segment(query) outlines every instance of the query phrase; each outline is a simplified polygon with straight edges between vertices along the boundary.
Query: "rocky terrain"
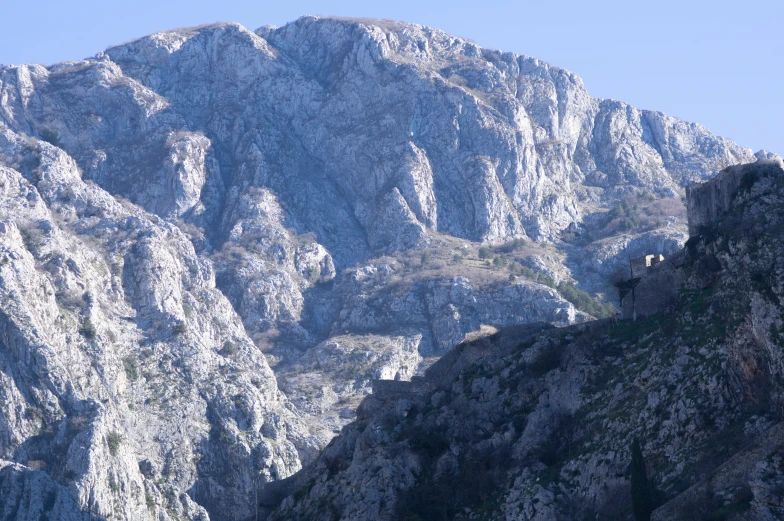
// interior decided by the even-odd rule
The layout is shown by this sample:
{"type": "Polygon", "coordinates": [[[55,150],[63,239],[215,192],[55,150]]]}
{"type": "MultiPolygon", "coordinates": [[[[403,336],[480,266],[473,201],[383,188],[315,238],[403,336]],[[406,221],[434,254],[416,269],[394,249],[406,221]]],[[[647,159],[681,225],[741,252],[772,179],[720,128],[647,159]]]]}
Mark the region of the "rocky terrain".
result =
{"type": "Polygon", "coordinates": [[[431,28],[395,22],[304,17],[281,28],[246,29],[233,23],[158,33],[73,63],[0,66],[0,519],[216,519],[239,520],[253,513],[256,489],[294,473],[350,421],[374,378],[409,380],[483,324],[501,327],[538,322],[564,326],[611,314],[609,277],[631,254],[676,252],[686,239],[684,187],[731,164],[754,160],[753,153],[694,124],[588,95],[577,75],[529,57],[486,49],[431,28]]]}
{"type": "Polygon", "coordinates": [[[269,485],[261,506],[277,506],[271,520],[460,519],[557,520],[632,519],[631,446],[639,439],[648,474],[646,493],[654,509],[653,520],[775,520],[784,517],[784,382],[781,377],[784,361],[784,253],[780,239],[784,226],[784,162],[755,163],[721,175],[737,175],[740,187],[729,194],[730,206],[677,254],[683,289],[667,311],[635,321],[609,319],[556,329],[548,325],[516,326],[457,346],[413,382],[374,382],[373,394],[361,402],[358,419],[345,427],[314,462],[292,478],[269,485]]]}

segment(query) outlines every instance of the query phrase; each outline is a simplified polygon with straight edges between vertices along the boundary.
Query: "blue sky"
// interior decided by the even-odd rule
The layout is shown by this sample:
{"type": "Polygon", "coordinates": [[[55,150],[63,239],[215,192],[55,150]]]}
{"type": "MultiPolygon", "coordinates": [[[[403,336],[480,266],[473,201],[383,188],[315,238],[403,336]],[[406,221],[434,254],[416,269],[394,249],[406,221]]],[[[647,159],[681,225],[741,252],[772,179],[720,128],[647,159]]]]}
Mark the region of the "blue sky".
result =
{"type": "Polygon", "coordinates": [[[430,25],[472,40],[483,46],[530,55],[578,73],[593,96],[623,100],[641,108],[659,110],[670,115],[701,123],[718,134],[755,149],[765,148],[784,155],[784,112],[783,83],[784,31],[779,27],[784,16],[784,2],[707,0],[607,1],[425,1],[400,0],[384,2],[279,0],[275,2],[234,0],[39,0],[0,0],[0,14],[4,22],[0,37],[0,63],[51,63],[90,56],[106,48],[156,31],[219,21],[236,21],[252,29],[265,24],[281,25],[306,13],[395,19],[430,25]]]}

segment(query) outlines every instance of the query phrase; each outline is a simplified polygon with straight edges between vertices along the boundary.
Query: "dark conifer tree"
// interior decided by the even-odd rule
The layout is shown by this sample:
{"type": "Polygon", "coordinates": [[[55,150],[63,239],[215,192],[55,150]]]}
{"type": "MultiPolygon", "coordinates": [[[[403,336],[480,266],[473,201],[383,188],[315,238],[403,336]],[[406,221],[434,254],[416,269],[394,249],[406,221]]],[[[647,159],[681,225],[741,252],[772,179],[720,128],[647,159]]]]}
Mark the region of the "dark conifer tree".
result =
{"type": "Polygon", "coordinates": [[[653,499],[651,490],[646,473],[646,467],[639,441],[636,437],[631,444],[631,492],[632,508],[636,521],[650,521],[653,510],[653,499]]]}

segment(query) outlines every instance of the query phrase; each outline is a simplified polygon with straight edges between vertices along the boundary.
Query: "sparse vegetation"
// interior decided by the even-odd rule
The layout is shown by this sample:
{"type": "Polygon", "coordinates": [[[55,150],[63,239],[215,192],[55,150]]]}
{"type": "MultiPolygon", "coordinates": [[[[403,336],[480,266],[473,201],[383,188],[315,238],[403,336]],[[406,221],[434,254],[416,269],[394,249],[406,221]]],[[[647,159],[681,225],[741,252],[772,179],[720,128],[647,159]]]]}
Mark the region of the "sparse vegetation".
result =
{"type": "Polygon", "coordinates": [[[95,339],[96,335],[96,330],[92,322],[88,316],[84,320],[78,332],[86,339],[91,340],[95,339]]]}
{"type": "Polygon", "coordinates": [[[632,507],[636,521],[650,521],[651,515],[653,511],[653,494],[647,476],[646,466],[639,441],[636,437],[631,444],[631,495],[632,507]]]}
{"type": "Polygon", "coordinates": [[[172,327],[172,331],[173,335],[178,336],[183,334],[187,332],[188,329],[186,324],[182,322],[178,322],[172,327]]]}
{"type": "Polygon", "coordinates": [[[685,205],[681,199],[672,197],[656,198],[650,194],[645,195],[627,196],[607,212],[603,219],[595,229],[591,230],[592,239],[598,239],[625,232],[639,233],[661,227],[667,219],[673,217],[683,221],[686,217],[685,205]]]}
{"type": "Polygon", "coordinates": [[[56,298],[60,306],[72,310],[82,311],[86,310],[87,306],[83,293],[75,290],[64,290],[56,293],[56,298]]]}
{"type": "Polygon", "coordinates": [[[44,234],[43,230],[45,226],[45,221],[35,222],[20,223],[18,228],[26,248],[34,257],[38,257],[40,254],[40,249],[43,242],[44,234]]]}
{"type": "Polygon", "coordinates": [[[156,508],[156,504],[154,499],[152,495],[151,495],[149,491],[145,491],[145,501],[147,508],[150,512],[155,512],[156,508]]]}
{"type": "Polygon", "coordinates": [[[42,411],[38,407],[30,406],[25,409],[25,415],[32,421],[38,423],[42,423],[43,419],[43,415],[42,411]]]}
{"type": "Polygon", "coordinates": [[[576,308],[597,318],[606,318],[614,315],[616,311],[614,306],[609,303],[600,303],[589,294],[581,289],[577,288],[573,283],[563,282],[556,287],[564,298],[573,304],[576,308]]]}
{"type": "Polygon", "coordinates": [[[219,351],[219,355],[220,354],[225,357],[230,357],[234,355],[239,351],[238,346],[234,342],[230,341],[226,341],[223,345],[219,351]]]}
{"type": "Polygon", "coordinates": [[[117,456],[120,447],[123,442],[123,436],[119,433],[115,431],[112,431],[108,433],[106,440],[111,456],[117,456]]]}
{"type": "Polygon", "coordinates": [[[521,238],[516,238],[508,242],[495,248],[497,253],[502,254],[506,254],[511,253],[526,246],[528,243],[525,239],[521,238]]]}
{"type": "Polygon", "coordinates": [[[542,350],[535,359],[530,362],[527,367],[528,372],[534,377],[539,377],[559,367],[561,363],[561,350],[559,346],[552,345],[542,350]]]}
{"type": "Polygon", "coordinates": [[[138,363],[136,357],[132,355],[130,355],[123,358],[123,364],[126,376],[130,381],[134,381],[139,378],[138,363]]]}

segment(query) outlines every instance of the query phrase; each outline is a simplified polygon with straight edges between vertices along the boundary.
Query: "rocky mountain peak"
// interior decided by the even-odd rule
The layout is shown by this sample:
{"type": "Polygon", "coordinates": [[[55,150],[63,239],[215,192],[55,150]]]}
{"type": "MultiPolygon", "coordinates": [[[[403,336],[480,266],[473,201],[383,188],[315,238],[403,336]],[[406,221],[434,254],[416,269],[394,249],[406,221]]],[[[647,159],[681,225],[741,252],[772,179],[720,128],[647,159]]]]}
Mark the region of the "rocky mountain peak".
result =
{"type": "Polygon", "coordinates": [[[305,17],[279,28],[247,29],[231,22],[156,33],[71,63],[0,67],[0,519],[81,519],[85,513],[108,519],[240,519],[251,515],[256,489],[296,472],[352,420],[376,378],[405,380],[420,374],[454,345],[481,329],[542,322],[565,327],[613,314],[608,279],[630,254],[677,251],[686,240],[685,186],[730,165],[755,159],[753,153],[694,124],[589,95],[577,75],[527,56],[491,50],[431,28],[395,22],[305,17]]]}

